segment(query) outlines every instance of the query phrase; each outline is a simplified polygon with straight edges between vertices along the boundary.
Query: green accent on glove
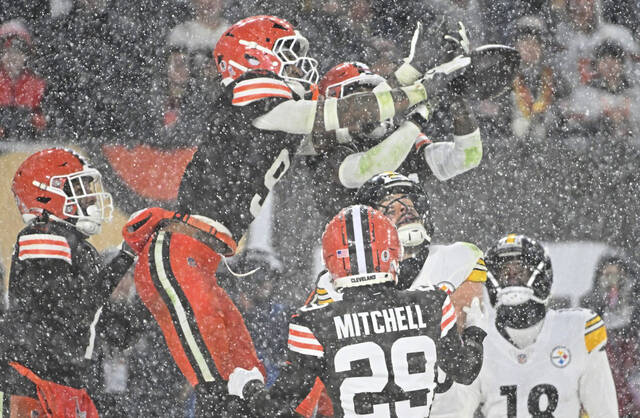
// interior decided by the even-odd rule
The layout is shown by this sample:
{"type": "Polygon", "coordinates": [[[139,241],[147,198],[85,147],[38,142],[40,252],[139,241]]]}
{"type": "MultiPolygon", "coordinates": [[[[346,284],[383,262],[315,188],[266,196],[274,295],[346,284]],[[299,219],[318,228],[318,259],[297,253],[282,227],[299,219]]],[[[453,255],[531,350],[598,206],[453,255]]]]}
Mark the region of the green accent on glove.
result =
{"type": "Polygon", "coordinates": [[[465,168],[477,166],[480,162],[482,158],[482,150],[479,146],[474,146],[464,150],[465,156],[465,168]]]}

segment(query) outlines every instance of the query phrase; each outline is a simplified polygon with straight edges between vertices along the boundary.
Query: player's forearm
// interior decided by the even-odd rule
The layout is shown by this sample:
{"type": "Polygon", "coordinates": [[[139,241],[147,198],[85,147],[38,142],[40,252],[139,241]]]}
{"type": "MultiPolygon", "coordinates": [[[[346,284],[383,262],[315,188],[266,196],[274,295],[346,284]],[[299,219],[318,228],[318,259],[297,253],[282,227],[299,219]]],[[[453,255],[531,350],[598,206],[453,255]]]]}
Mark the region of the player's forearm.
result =
{"type": "Polygon", "coordinates": [[[112,292],[123,277],[131,267],[133,265],[134,259],[132,256],[121,250],[112,261],[99,272],[97,273],[95,278],[90,279],[92,282],[98,284],[94,290],[95,301],[100,305],[107,301],[112,292]]]}
{"type": "Polygon", "coordinates": [[[427,93],[424,85],[417,83],[413,85],[393,90],[356,94],[340,99],[331,98],[319,103],[316,117],[314,131],[330,131],[349,126],[351,132],[357,132],[365,125],[382,121],[394,117],[396,113],[400,113],[410,107],[427,100],[427,93]]]}
{"type": "Polygon", "coordinates": [[[459,333],[450,331],[439,343],[438,350],[438,354],[440,366],[454,381],[466,385],[471,384],[476,378],[480,372],[482,366],[483,356],[483,343],[486,333],[481,329],[474,326],[470,326],[465,329],[462,335],[462,343],[460,342],[459,333]]]}
{"type": "Polygon", "coordinates": [[[362,153],[358,153],[347,156],[340,166],[339,171],[339,178],[342,184],[348,188],[355,188],[359,187],[375,174],[386,171],[394,171],[400,166],[412,149],[414,145],[416,136],[419,134],[419,128],[411,122],[404,122],[398,129],[381,142],[367,151],[362,153]]]}

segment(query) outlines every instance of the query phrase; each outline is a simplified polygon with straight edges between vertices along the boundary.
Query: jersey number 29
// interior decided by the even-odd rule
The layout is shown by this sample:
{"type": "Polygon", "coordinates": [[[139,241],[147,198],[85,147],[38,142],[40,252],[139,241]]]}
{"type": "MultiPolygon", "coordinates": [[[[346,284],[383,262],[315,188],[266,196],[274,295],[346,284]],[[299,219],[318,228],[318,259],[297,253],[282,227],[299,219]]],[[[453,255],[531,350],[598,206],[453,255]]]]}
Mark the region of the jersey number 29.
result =
{"type": "MultiPolygon", "coordinates": [[[[393,381],[405,393],[421,390],[425,390],[426,404],[411,407],[409,399],[399,400],[393,403],[395,411],[394,417],[425,417],[428,413],[432,397],[431,393],[435,387],[434,376],[435,378],[436,347],[434,341],[427,336],[401,337],[392,344],[390,351],[393,381]],[[419,357],[424,363],[423,371],[410,373],[409,366],[409,359],[419,357]]],[[[373,342],[364,342],[343,347],[336,353],[334,361],[336,373],[348,372],[352,371],[352,363],[358,361],[368,361],[371,372],[369,376],[346,377],[340,386],[340,398],[345,417],[355,417],[384,418],[391,417],[391,403],[376,404],[372,406],[372,412],[360,414],[356,413],[355,399],[357,394],[382,392],[388,384],[389,376],[384,350],[381,346],[373,342]]]]}

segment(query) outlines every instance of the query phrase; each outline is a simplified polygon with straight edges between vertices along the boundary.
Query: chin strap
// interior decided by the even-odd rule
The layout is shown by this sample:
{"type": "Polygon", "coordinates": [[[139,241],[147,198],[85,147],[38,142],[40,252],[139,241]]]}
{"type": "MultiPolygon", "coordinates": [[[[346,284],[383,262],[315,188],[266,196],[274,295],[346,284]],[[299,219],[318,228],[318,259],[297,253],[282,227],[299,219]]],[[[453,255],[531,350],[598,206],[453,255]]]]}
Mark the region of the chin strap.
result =
{"type": "Polygon", "coordinates": [[[370,273],[369,274],[353,275],[334,279],[334,288],[338,291],[344,288],[349,287],[369,286],[370,285],[379,284],[389,282],[396,282],[392,273],[370,273]]]}

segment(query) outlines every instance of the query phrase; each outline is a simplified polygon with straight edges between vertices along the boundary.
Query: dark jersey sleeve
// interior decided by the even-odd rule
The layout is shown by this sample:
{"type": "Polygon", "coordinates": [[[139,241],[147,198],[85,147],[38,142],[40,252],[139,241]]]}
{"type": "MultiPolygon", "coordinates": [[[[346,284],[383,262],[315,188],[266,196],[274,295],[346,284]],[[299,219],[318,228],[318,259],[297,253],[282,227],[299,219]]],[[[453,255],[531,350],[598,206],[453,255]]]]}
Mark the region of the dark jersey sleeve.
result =
{"type": "Polygon", "coordinates": [[[449,297],[447,295],[442,306],[441,335],[437,345],[438,363],[442,370],[456,382],[467,385],[472,383],[478,375],[482,366],[483,352],[483,341],[486,334],[483,330],[477,327],[468,327],[464,331],[461,339],[457,330],[455,309],[449,297]]]}
{"type": "Polygon", "coordinates": [[[295,315],[289,324],[288,347],[288,360],[286,365],[281,371],[280,376],[272,387],[267,391],[262,384],[253,383],[245,387],[245,396],[248,400],[250,408],[259,416],[295,416],[294,410],[310,392],[315,382],[316,377],[320,375],[323,365],[324,349],[307,322],[304,315],[295,315]]]}
{"type": "Polygon", "coordinates": [[[78,373],[73,369],[81,363],[90,340],[90,325],[99,306],[104,303],[113,288],[132,263],[132,258],[125,254],[118,256],[103,270],[100,255],[73,227],[55,223],[45,223],[27,227],[20,233],[13,253],[9,292],[10,309],[1,331],[3,341],[8,341],[9,349],[3,351],[6,359],[29,362],[36,365],[35,370],[40,372],[41,377],[78,387],[78,373]]]}
{"type": "MultiPolygon", "coordinates": [[[[227,87],[210,109],[208,138],[201,144],[185,171],[178,194],[179,207],[181,211],[206,216],[222,223],[231,231],[235,239],[239,239],[259,212],[266,197],[273,186],[290,168],[290,160],[302,137],[276,129],[271,130],[258,127],[255,122],[260,118],[270,116],[262,125],[270,125],[280,116],[269,113],[279,105],[292,100],[293,94],[286,84],[273,73],[253,71],[245,74],[227,87]]],[[[287,127],[285,119],[282,124],[287,127]]]]}

